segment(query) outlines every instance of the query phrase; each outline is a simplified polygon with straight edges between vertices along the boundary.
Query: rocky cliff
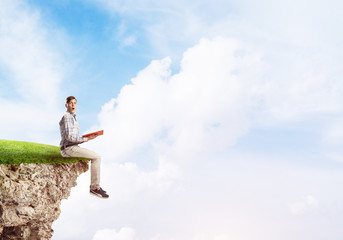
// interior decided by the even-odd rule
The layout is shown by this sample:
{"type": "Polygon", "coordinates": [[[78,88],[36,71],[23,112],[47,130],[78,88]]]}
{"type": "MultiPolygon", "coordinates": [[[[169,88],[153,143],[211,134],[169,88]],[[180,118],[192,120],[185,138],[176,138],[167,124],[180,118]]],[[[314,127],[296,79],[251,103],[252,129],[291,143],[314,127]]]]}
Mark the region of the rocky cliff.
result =
{"type": "Polygon", "coordinates": [[[49,239],[52,237],[53,231],[51,227],[53,222],[59,217],[61,200],[69,197],[71,188],[75,186],[77,177],[88,170],[88,161],[80,161],[76,163],[62,164],[32,164],[10,165],[0,165],[0,240],[21,239],[31,239],[29,240],[49,239]]]}

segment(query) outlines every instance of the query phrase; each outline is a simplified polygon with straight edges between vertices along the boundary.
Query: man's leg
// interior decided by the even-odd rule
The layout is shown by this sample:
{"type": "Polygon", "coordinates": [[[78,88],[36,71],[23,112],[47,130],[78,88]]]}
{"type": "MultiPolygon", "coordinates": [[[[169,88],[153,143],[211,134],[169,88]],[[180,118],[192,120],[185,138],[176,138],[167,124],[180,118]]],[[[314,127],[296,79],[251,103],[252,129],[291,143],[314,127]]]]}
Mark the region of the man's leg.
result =
{"type": "Polygon", "coordinates": [[[91,190],[95,190],[100,188],[100,172],[101,156],[96,153],[88,149],[77,146],[72,146],[63,150],[61,153],[63,157],[78,157],[87,158],[91,159],[91,183],[90,188],[91,190]]]}

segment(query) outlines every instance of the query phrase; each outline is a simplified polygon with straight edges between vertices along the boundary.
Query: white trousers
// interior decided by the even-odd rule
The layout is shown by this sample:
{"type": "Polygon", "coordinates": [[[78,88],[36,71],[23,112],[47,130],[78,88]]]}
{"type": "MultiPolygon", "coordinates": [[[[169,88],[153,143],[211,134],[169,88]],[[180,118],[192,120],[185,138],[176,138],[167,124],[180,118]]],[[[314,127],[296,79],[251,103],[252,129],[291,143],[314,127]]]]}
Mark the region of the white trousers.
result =
{"type": "Polygon", "coordinates": [[[80,147],[77,145],[73,146],[72,146],[65,148],[62,152],[61,150],[61,155],[64,157],[74,157],[89,158],[91,161],[91,180],[90,189],[95,190],[93,189],[98,189],[100,186],[100,170],[101,156],[94,152],[85,148],[80,147]]]}

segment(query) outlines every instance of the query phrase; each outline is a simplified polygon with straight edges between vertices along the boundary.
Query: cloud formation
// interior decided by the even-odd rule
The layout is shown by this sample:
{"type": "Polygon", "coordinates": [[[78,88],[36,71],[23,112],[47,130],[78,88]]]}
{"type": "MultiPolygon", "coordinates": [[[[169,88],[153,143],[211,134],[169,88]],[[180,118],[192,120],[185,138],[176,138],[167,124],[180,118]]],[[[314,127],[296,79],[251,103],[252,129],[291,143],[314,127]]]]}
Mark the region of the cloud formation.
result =
{"type": "Polygon", "coordinates": [[[103,106],[99,116],[99,125],[93,128],[104,128],[106,133],[99,141],[99,150],[115,161],[124,161],[144,154],[157,161],[160,157],[178,163],[191,161],[197,154],[214,153],[235,145],[236,141],[250,130],[264,126],[282,124],[306,119],[314,124],[319,124],[308,118],[316,114],[337,114],[342,110],[341,97],[339,93],[343,88],[342,82],[334,78],[326,78],[330,67],[319,60],[295,54],[291,51],[280,51],[278,57],[254,51],[245,43],[236,39],[219,37],[212,40],[203,39],[196,45],[184,52],[179,73],[172,73],[170,58],[152,61],[150,65],[138,73],[131,83],[123,87],[117,98],[113,98],[103,106]]]}
{"type": "Polygon", "coordinates": [[[254,105],[255,87],[260,79],[251,77],[259,75],[259,58],[253,54],[245,52],[234,39],[217,38],[212,41],[204,39],[196,46],[186,51],[182,60],[180,73],[172,75],[170,67],[171,60],[167,58],[153,62],[132,80],[132,84],[124,86],[117,98],[110,101],[104,105],[99,116],[99,127],[104,129],[106,133],[99,143],[102,147],[101,151],[116,161],[130,157],[144,148],[150,149],[153,153],[152,157],[157,160],[163,158],[178,162],[190,162],[195,155],[202,152],[221,150],[236,143],[237,138],[245,133],[249,125],[247,113],[254,105]]]}
{"type": "Polygon", "coordinates": [[[307,195],[307,196],[302,197],[302,201],[297,202],[290,205],[290,209],[292,214],[297,215],[301,215],[315,213],[319,211],[319,209],[320,205],[318,201],[315,197],[311,195],[307,195]]]}
{"type": "Polygon", "coordinates": [[[235,1],[209,0],[189,1],[178,0],[170,2],[152,0],[138,1],[104,0],[86,0],[89,2],[113,15],[121,17],[122,21],[128,30],[123,32],[119,40],[125,42],[127,37],[132,36],[130,30],[134,29],[134,35],[142,41],[147,41],[154,56],[171,56],[173,60],[178,59],[184,50],[195,44],[201,38],[212,38],[218,36],[234,37],[246,40],[255,45],[263,46],[263,51],[273,50],[275,47],[281,50],[292,46],[321,50],[330,51],[329,57],[337,54],[336,50],[342,40],[342,35],[337,32],[333,26],[343,22],[338,9],[342,8],[342,3],[336,0],[324,1],[318,1],[309,5],[307,0],[292,1],[283,1],[276,4],[271,0],[255,1],[251,0],[235,1]]]}
{"type": "Polygon", "coordinates": [[[53,31],[48,30],[42,21],[39,11],[35,10],[22,1],[18,0],[13,1],[1,0],[0,19],[0,65],[1,73],[0,78],[2,86],[0,93],[0,111],[7,114],[5,118],[0,126],[2,138],[20,140],[30,140],[42,142],[46,141],[51,143],[51,135],[48,137],[54,130],[56,123],[56,110],[60,109],[56,103],[60,98],[60,86],[63,76],[64,68],[62,62],[62,56],[59,54],[58,49],[51,37],[53,31]]]}
{"type": "MultiPolygon", "coordinates": [[[[155,207],[160,210],[154,212],[155,217],[168,217],[175,224],[175,233],[166,227],[165,221],[159,232],[151,231],[147,235],[163,239],[174,236],[178,239],[198,239],[217,236],[225,238],[239,236],[244,240],[259,235],[254,239],[271,239],[282,236],[286,239],[302,236],[301,230],[287,234],[289,223],[304,212],[315,211],[318,203],[314,197],[306,197],[303,202],[294,202],[293,198],[298,192],[309,191],[315,179],[321,179],[328,174],[325,170],[309,173],[293,165],[300,157],[273,155],[266,153],[262,156],[241,152],[236,147],[240,139],[248,136],[254,129],[273,128],[277,131],[280,126],[293,124],[302,126],[304,121],[308,131],[321,131],[310,127],[318,124],[312,116],[339,113],[341,108],[338,92],[341,87],[340,82],[335,79],[330,80],[331,84],[327,85],[326,77],[327,64],[316,68],[318,59],[311,60],[305,56],[295,54],[291,51],[280,52],[280,56],[263,54],[241,41],[230,38],[218,37],[211,40],[205,38],[184,53],[178,74],[172,72],[170,58],[155,60],[133,78],[132,83],[123,87],[118,96],[105,103],[99,115],[99,123],[94,129],[105,129],[105,135],[89,145],[104,156],[103,164],[106,168],[103,182],[114,182],[109,187],[109,191],[120,193],[114,197],[116,202],[129,202],[139,196],[141,201],[134,204],[138,209],[140,205],[155,207]],[[246,221],[248,225],[257,227],[247,234],[241,226],[246,221]],[[182,226],[187,222],[192,222],[199,229],[209,229],[200,233],[188,225],[182,226]],[[166,196],[173,196],[164,204],[155,203],[166,196]],[[276,230],[266,237],[267,227],[274,226],[276,230]],[[227,231],[221,222],[230,224],[235,230],[227,231]],[[182,223],[177,224],[178,220],[186,208],[188,215],[184,215],[182,223]],[[171,212],[167,210],[168,203],[174,206],[175,211],[171,212]],[[207,204],[213,201],[219,203],[215,208],[207,204]],[[199,220],[199,208],[206,219],[199,220]],[[305,175],[312,181],[302,181],[305,175]],[[276,218],[284,219],[276,222],[269,220],[276,218]],[[188,201],[194,202],[190,208],[188,201]],[[295,169],[300,172],[294,176],[295,169]],[[210,223],[208,219],[217,219],[210,223]],[[212,195],[205,194],[210,191],[212,195]],[[171,203],[177,199],[177,203],[171,203]]],[[[323,196],[328,189],[321,188],[314,193],[323,196]]],[[[335,179],[334,175],[323,185],[330,185],[335,179]]],[[[272,144],[268,147],[275,148],[280,147],[272,144]]],[[[320,224],[316,220],[314,225],[320,224]]]]}
{"type": "Polygon", "coordinates": [[[1,11],[1,24],[0,41],[1,53],[0,57],[3,68],[7,69],[8,76],[8,80],[13,82],[17,93],[27,102],[42,103],[48,105],[55,105],[55,101],[59,93],[59,84],[62,79],[62,61],[51,45],[48,33],[41,21],[39,12],[32,9],[21,1],[7,1],[3,0],[1,11]]]}
{"type": "Polygon", "coordinates": [[[117,231],[114,229],[108,229],[98,230],[94,236],[92,240],[134,240],[135,233],[134,233],[133,229],[129,228],[122,228],[118,231],[117,231]]]}

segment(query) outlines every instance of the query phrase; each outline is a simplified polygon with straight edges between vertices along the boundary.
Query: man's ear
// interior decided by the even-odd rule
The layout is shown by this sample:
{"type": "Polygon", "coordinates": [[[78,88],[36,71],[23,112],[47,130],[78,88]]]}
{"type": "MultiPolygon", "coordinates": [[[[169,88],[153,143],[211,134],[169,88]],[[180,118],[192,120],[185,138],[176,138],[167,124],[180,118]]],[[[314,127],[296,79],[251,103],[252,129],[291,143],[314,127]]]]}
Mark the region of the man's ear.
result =
{"type": "Polygon", "coordinates": [[[68,104],[66,102],[65,107],[68,108],[68,104]]]}

